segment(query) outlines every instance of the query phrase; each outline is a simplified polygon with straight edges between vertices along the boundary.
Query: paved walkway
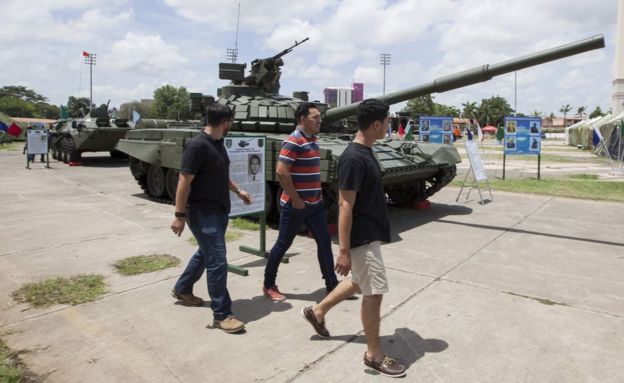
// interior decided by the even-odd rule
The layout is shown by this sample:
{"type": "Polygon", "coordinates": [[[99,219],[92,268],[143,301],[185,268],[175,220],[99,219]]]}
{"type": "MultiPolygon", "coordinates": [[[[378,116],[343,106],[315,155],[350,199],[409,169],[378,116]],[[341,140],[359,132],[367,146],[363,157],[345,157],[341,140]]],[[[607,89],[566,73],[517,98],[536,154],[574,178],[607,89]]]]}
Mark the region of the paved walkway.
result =
{"type": "MultiPolygon", "coordinates": [[[[265,261],[238,251],[238,245],[257,243],[257,233],[248,233],[240,240],[229,245],[229,260],[250,270],[250,277],[228,277],[236,315],[248,323],[246,334],[230,335],[204,327],[211,321],[211,309],[180,307],[168,293],[194,249],[188,242],[189,232],[178,239],[169,230],[173,207],[145,200],[124,163],[87,155],[84,167],[69,167],[53,161],[51,170],[37,164],[26,171],[20,153],[0,151],[0,195],[4,196],[0,209],[0,334],[10,349],[26,351],[21,356],[33,371],[51,382],[375,382],[391,380],[366,370],[361,361],[365,346],[359,319],[360,299],[339,304],[327,317],[332,339],[320,340],[301,317],[300,309],[322,298],[324,292],[312,239],[298,237],[290,251],[291,263],[281,265],[277,283],[289,299],[275,304],[264,299],[260,289],[265,261]],[[13,301],[9,294],[26,282],[85,273],[104,274],[109,290],[101,300],[76,306],[54,306],[37,309],[13,301]],[[132,277],[119,276],[110,264],[124,257],[153,253],[168,253],[183,259],[180,267],[132,277]]],[[[494,202],[481,207],[475,200],[455,204],[457,189],[447,188],[433,197],[430,210],[391,209],[393,242],[382,247],[391,285],[382,305],[382,341],[386,350],[409,366],[406,382],[623,382],[622,361],[624,350],[624,205],[620,204],[494,192],[494,202]]],[[[206,299],[206,287],[202,281],[195,292],[206,299]]],[[[276,231],[267,232],[267,243],[274,243],[276,231]]]]}

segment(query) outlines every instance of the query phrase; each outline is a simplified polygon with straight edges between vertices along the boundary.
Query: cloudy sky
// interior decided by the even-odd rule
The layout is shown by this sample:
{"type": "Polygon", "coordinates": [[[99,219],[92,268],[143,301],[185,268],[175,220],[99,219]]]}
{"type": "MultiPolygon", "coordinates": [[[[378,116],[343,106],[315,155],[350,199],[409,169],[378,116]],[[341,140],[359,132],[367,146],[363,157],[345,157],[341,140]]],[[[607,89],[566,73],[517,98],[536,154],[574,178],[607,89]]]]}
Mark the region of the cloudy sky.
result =
{"type": "MultiPolygon", "coordinates": [[[[341,0],[240,0],[241,6],[238,40],[239,62],[249,62],[255,58],[271,56],[305,37],[311,39],[285,57],[281,93],[287,96],[298,90],[309,90],[311,99],[323,99],[322,90],[328,86],[349,86],[352,81],[365,83],[365,98],[382,94],[383,68],[380,64],[380,53],[391,53],[391,63],[386,72],[386,92],[424,83],[441,76],[487,63],[491,64],[599,34],[605,36],[606,48],[517,72],[517,109],[528,115],[535,111],[558,114],[562,105],[571,104],[574,114],[579,106],[610,108],[614,64],[617,0],[341,0]]],[[[152,97],[154,89],[165,84],[185,87],[191,92],[213,94],[227,82],[218,79],[218,62],[226,60],[226,49],[235,47],[238,0],[0,0],[3,15],[0,36],[1,57],[0,86],[23,85],[34,89],[55,104],[65,104],[69,96],[89,97],[89,70],[82,57],[82,50],[98,54],[93,76],[94,103],[110,102],[113,107],[127,101],[152,97]]],[[[514,74],[506,74],[484,83],[435,95],[436,101],[461,108],[461,104],[497,95],[504,96],[514,107],[514,74]]]]}

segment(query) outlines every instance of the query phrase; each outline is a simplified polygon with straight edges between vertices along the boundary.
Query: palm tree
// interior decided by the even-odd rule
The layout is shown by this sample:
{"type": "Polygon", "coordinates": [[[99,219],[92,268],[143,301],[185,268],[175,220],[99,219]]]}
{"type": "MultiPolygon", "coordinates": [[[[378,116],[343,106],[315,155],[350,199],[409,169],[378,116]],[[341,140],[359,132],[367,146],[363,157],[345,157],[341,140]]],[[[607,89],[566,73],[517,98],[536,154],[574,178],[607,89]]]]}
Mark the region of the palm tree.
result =
{"type": "Polygon", "coordinates": [[[576,115],[582,119],[584,118],[584,116],[586,108],[585,106],[581,106],[577,109],[577,113],[576,115]]]}
{"type": "Polygon", "coordinates": [[[562,112],[564,116],[563,121],[563,125],[565,129],[566,126],[566,117],[568,112],[572,110],[571,106],[568,104],[561,106],[560,112],[562,112]]]}
{"type": "Polygon", "coordinates": [[[477,113],[477,103],[475,102],[471,102],[467,101],[466,103],[462,103],[463,110],[462,111],[462,117],[465,118],[475,118],[475,117],[477,113]]]}
{"type": "Polygon", "coordinates": [[[542,114],[543,113],[536,110],[532,113],[533,118],[534,117],[541,117],[542,114]]]}

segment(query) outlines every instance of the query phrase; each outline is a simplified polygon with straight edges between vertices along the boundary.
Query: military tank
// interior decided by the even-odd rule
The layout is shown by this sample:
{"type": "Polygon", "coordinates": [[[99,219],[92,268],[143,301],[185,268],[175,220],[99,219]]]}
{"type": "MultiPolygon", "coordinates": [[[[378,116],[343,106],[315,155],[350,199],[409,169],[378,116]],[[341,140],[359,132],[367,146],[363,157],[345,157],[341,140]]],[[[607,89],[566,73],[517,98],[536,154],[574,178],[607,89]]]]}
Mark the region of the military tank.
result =
{"type": "MultiPolygon", "coordinates": [[[[234,112],[234,121],[231,132],[247,135],[262,135],[267,137],[265,172],[266,179],[267,213],[275,212],[280,207],[275,202],[280,191],[279,183],[274,172],[281,144],[294,127],[294,113],[298,105],[307,100],[307,92],[296,92],[290,97],[279,94],[282,57],[306,39],[272,57],[254,60],[251,64],[251,73],[245,77],[246,64],[224,63],[219,64],[219,78],[231,82],[218,90],[216,98],[198,93],[191,93],[192,110],[202,112],[207,104],[215,102],[229,106],[234,112]]],[[[404,205],[428,198],[452,181],[456,173],[456,165],[461,159],[456,149],[448,145],[390,140],[378,140],[373,149],[383,171],[384,188],[391,203],[404,205]]],[[[184,147],[201,130],[201,124],[153,121],[129,132],[117,145],[118,150],[128,155],[131,173],[148,196],[160,200],[174,200],[178,172],[184,147]]],[[[495,76],[595,49],[605,47],[602,35],[492,65],[485,65],[437,79],[428,83],[378,97],[391,105],[427,94],[443,92],[488,80],[495,76]]],[[[325,103],[315,102],[322,114],[322,127],[318,139],[321,150],[321,178],[326,205],[331,215],[336,213],[336,166],[341,154],[357,129],[353,119],[358,104],[330,108],[325,103]]]]}
{"type": "Polygon", "coordinates": [[[58,120],[51,131],[50,146],[52,157],[65,163],[80,163],[82,152],[91,152],[106,151],[110,153],[111,157],[121,159],[126,158],[125,154],[115,149],[115,146],[120,139],[125,137],[126,134],[132,127],[127,119],[113,119],[108,115],[107,108],[99,108],[93,110],[82,118],[71,118],[58,120]]]}

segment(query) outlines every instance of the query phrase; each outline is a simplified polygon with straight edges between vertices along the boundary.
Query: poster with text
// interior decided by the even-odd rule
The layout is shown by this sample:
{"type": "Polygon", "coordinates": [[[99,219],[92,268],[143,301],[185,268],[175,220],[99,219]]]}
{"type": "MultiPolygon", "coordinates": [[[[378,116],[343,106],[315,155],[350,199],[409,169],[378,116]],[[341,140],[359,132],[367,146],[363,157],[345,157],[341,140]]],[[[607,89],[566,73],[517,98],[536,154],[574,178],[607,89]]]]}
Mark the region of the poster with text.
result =
{"type": "Polygon", "coordinates": [[[504,150],[506,155],[523,155],[540,154],[541,148],[541,119],[534,117],[523,117],[507,116],[504,121],[505,136],[504,143],[504,150]]]}
{"type": "Polygon", "coordinates": [[[452,145],[452,117],[441,117],[421,116],[419,119],[419,140],[423,142],[452,145]]]}
{"type": "Polygon", "coordinates": [[[250,193],[254,202],[249,205],[245,205],[241,199],[235,194],[231,192],[231,217],[259,213],[265,211],[265,137],[251,136],[227,136],[225,139],[225,144],[230,161],[230,178],[242,189],[250,193]]]}
{"type": "Polygon", "coordinates": [[[27,150],[28,154],[44,154],[48,153],[48,129],[27,129],[27,150]]]}

